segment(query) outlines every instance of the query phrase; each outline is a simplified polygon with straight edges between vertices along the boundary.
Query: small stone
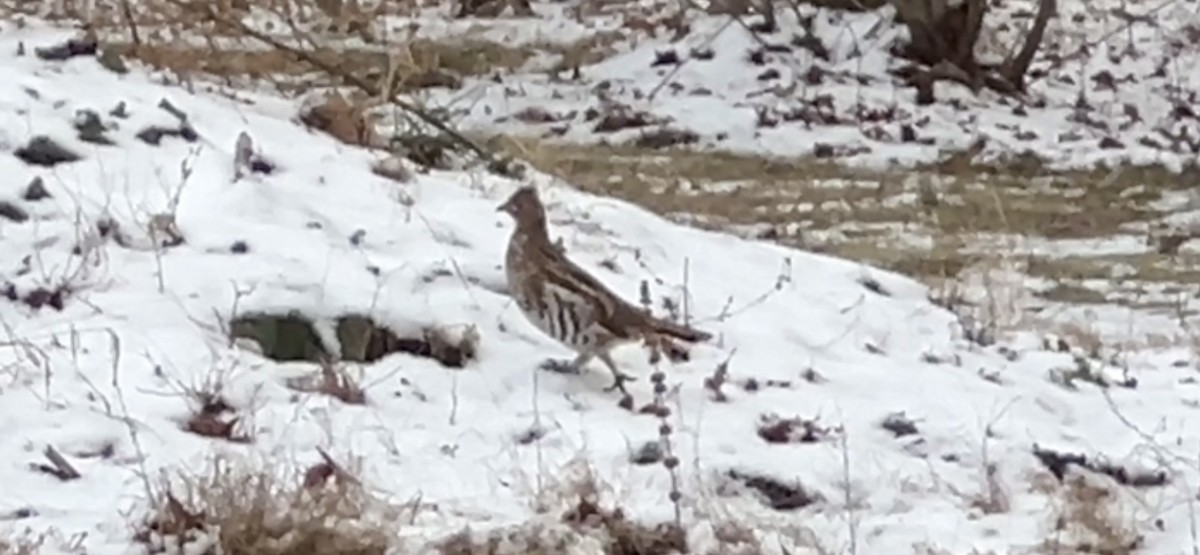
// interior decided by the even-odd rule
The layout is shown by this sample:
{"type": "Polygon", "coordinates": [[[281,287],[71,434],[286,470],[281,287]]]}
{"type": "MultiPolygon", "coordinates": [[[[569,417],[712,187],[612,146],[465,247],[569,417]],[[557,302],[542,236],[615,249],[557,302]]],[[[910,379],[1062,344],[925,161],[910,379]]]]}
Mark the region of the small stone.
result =
{"type": "Polygon", "coordinates": [[[118,74],[126,74],[129,70],[125,62],[119,53],[114,48],[103,48],[100,53],[97,60],[101,66],[108,70],[118,74]]]}
{"type": "Polygon", "coordinates": [[[40,58],[44,60],[55,61],[64,61],[76,56],[95,55],[98,49],[98,42],[95,36],[89,33],[87,36],[75,39],[71,39],[61,44],[53,46],[41,48],[35,48],[35,54],[40,58]]]}
{"type": "Polygon", "coordinates": [[[78,133],[78,139],[85,142],[102,145],[110,146],[116,143],[104,135],[108,131],[97,113],[91,110],[77,110],[74,126],[78,133]]]}
{"type": "Polygon", "coordinates": [[[46,199],[51,197],[45,187],[43,179],[39,176],[34,178],[27,186],[22,196],[23,200],[30,202],[34,202],[46,199]]]}
{"type": "Polygon", "coordinates": [[[178,131],[178,135],[186,141],[189,142],[194,142],[198,140],[199,136],[197,132],[189,125],[184,124],[180,127],[178,131]]]}
{"type": "Polygon", "coordinates": [[[14,204],[6,201],[0,201],[0,217],[17,223],[20,223],[28,220],[29,218],[28,214],[22,209],[14,204]]]}
{"type": "Polygon", "coordinates": [[[16,150],[14,154],[20,159],[28,164],[42,166],[51,167],[61,163],[67,163],[81,160],[80,156],[60,145],[48,137],[44,136],[36,136],[30,140],[28,144],[16,150]]]}
{"type": "Polygon", "coordinates": [[[275,169],[274,165],[267,161],[257,157],[252,159],[249,166],[252,173],[258,173],[260,174],[269,175],[273,173],[275,169]]]}
{"type": "Polygon", "coordinates": [[[920,433],[915,422],[909,418],[902,412],[888,414],[880,426],[893,433],[895,437],[900,437],[920,433]]]}
{"type": "Polygon", "coordinates": [[[152,146],[158,146],[161,142],[162,137],[167,134],[168,130],[158,127],[148,127],[138,132],[135,136],[140,140],[152,146]]]}
{"type": "Polygon", "coordinates": [[[656,441],[647,441],[638,450],[631,455],[631,462],[634,464],[644,465],[653,464],[663,460],[664,455],[664,451],[661,444],[656,441]]]}
{"type": "Polygon", "coordinates": [[[655,53],[655,58],[650,67],[655,67],[665,65],[677,65],[681,63],[678,53],[674,50],[668,50],[664,51],[659,51],[655,53]]]}

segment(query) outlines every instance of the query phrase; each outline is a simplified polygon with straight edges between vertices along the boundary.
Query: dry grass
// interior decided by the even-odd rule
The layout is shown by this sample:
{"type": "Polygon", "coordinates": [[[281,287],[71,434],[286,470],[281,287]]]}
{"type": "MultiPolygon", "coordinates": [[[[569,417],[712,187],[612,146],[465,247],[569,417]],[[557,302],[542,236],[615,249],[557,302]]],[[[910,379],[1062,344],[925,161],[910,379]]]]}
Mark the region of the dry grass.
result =
{"type": "Polygon", "coordinates": [[[833,553],[820,546],[812,532],[790,519],[735,518],[729,514],[729,505],[721,501],[696,512],[689,525],[710,525],[711,533],[705,547],[690,545],[685,534],[671,522],[650,523],[637,521],[626,516],[611,487],[600,480],[585,460],[579,458],[557,472],[537,495],[536,516],[518,525],[484,532],[466,529],[431,544],[425,551],[445,555],[564,555],[578,553],[605,555],[674,555],[680,553],[700,553],[716,555],[758,555],[774,552],[769,546],[788,544],[810,547],[816,553],[833,553]]]}
{"type": "Polygon", "coordinates": [[[1114,177],[1107,171],[1052,172],[1043,168],[1038,174],[1025,167],[971,166],[950,174],[940,165],[901,171],[875,171],[847,168],[825,159],[776,160],[732,153],[646,150],[628,146],[563,144],[540,140],[503,138],[494,144],[530,162],[540,169],[566,178],[589,190],[631,200],[665,214],[698,214],[705,220],[725,224],[794,224],[803,222],[807,229],[830,229],[840,224],[919,223],[935,232],[957,236],[969,233],[1009,233],[1050,238],[1093,237],[1117,232],[1125,225],[1162,215],[1146,205],[1164,192],[1183,190],[1190,180],[1160,168],[1129,168],[1114,177]],[[910,201],[895,198],[908,193],[910,201]]]}
{"type": "Polygon", "coordinates": [[[15,534],[10,537],[0,537],[0,555],[36,555],[42,552],[43,543],[43,539],[39,537],[34,537],[27,533],[15,534]]]}
{"type": "Polygon", "coordinates": [[[1122,511],[1115,492],[1082,476],[1073,476],[1061,487],[1058,511],[1051,536],[1043,542],[1041,553],[1048,555],[1064,555],[1078,553],[1092,553],[1108,555],[1131,555],[1139,551],[1144,539],[1122,511]]]}
{"type": "Polygon", "coordinates": [[[1108,254],[1091,256],[1033,257],[1029,259],[1028,271],[1030,275],[1063,279],[1079,280],[1092,279],[1107,280],[1119,275],[1124,279],[1155,283],[1194,283],[1200,280],[1200,255],[1190,253],[1170,256],[1153,253],[1139,253],[1135,254],[1108,254]]]}
{"type": "MultiPolygon", "coordinates": [[[[415,40],[396,47],[333,47],[326,45],[311,49],[312,53],[351,74],[373,82],[383,79],[394,61],[398,61],[399,70],[394,77],[394,89],[405,92],[433,86],[457,86],[461,77],[516,70],[527,62],[536,52],[530,47],[514,47],[486,41],[468,39],[449,41],[415,40]]],[[[341,85],[310,65],[285,52],[235,44],[220,46],[213,44],[183,44],[176,42],[156,42],[137,45],[124,41],[114,41],[105,45],[124,57],[139,61],[156,70],[167,70],[177,75],[193,78],[206,77],[272,82],[288,91],[301,87],[341,85]]]]}
{"type": "Polygon", "coordinates": [[[595,553],[599,555],[671,555],[687,552],[687,540],[683,531],[668,522],[654,525],[637,522],[628,518],[619,506],[609,506],[600,500],[601,485],[595,481],[595,475],[588,470],[577,480],[570,481],[570,491],[564,490],[557,494],[573,498],[568,508],[557,515],[546,513],[544,518],[536,518],[518,526],[477,534],[464,530],[437,543],[433,548],[441,555],[564,555],[571,553],[595,553]]]}
{"type": "Polygon", "coordinates": [[[334,555],[385,555],[396,540],[398,531],[398,510],[388,507],[368,493],[348,472],[327,459],[301,475],[280,476],[272,467],[257,468],[224,459],[216,459],[206,473],[182,472],[161,482],[150,512],[137,526],[135,538],[154,552],[191,546],[214,545],[219,552],[234,555],[307,555],[315,553],[334,555]]]}

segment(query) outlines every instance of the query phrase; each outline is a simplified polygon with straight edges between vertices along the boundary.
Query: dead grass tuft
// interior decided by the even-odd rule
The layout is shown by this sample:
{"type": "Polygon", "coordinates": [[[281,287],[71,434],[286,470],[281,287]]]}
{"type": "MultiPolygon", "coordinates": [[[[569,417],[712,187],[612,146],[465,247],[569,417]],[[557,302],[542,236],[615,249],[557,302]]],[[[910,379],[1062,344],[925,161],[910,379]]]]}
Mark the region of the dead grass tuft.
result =
{"type": "Polygon", "coordinates": [[[1123,513],[1114,491],[1095,483],[1090,483],[1088,478],[1076,475],[1070,478],[1061,490],[1058,512],[1055,518],[1052,536],[1043,541],[1042,552],[1048,554],[1073,553],[1091,553],[1109,555],[1131,555],[1139,550],[1145,540],[1123,513]]]}
{"type": "Polygon", "coordinates": [[[224,440],[236,443],[247,443],[252,442],[250,436],[239,429],[238,425],[241,420],[236,411],[222,396],[219,382],[212,389],[202,388],[186,392],[193,405],[193,411],[184,424],[184,430],[205,437],[224,440]]]}
{"type": "Polygon", "coordinates": [[[538,511],[541,515],[514,527],[478,533],[465,529],[433,544],[433,551],[442,555],[566,555],[572,553],[595,553],[599,555],[671,555],[688,552],[686,533],[670,521],[654,525],[638,522],[627,517],[619,506],[607,506],[600,501],[602,485],[586,463],[578,462],[574,466],[583,465],[582,474],[568,479],[555,487],[553,492],[547,491],[564,510],[557,516],[545,506],[539,504],[538,511]]]}
{"type": "Polygon", "coordinates": [[[311,128],[321,131],[346,144],[373,147],[381,144],[373,123],[367,116],[364,107],[361,103],[353,103],[340,93],[331,91],[320,100],[304,108],[299,116],[300,121],[311,128]]]}
{"type": "Polygon", "coordinates": [[[278,555],[306,555],[316,553],[335,555],[385,555],[397,537],[396,514],[367,492],[360,483],[339,467],[320,480],[311,480],[312,471],[299,475],[280,476],[271,468],[257,468],[218,457],[206,473],[181,472],[172,479],[163,479],[148,515],[136,525],[135,538],[153,553],[198,549],[233,554],[278,555]]]}
{"type": "Polygon", "coordinates": [[[28,533],[22,533],[6,538],[0,536],[0,555],[36,555],[41,553],[43,545],[43,538],[39,537],[35,537],[28,533]]]}
{"type": "Polygon", "coordinates": [[[367,404],[367,397],[365,391],[360,384],[360,380],[349,373],[349,365],[336,361],[322,361],[318,363],[320,370],[319,375],[309,376],[288,380],[287,385],[294,390],[307,393],[318,393],[335,398],[346,404],[357,405],[367,404]]]}
{"type": "Polygon", "coordinates": [[[632,521],[625,516],[620,508],[605,508],[600,505],[593,495],[581,494],[576,505],[562,515],[563,521],[577,530],[588,529],[600,532],[603,538],[603,554],[608,555],[668,555],[687,552],[686,533],[671,523],[662,523],[652,526],[632,521]]]}
{"type": "Polygon", "coordinates": [[[442,555],[565,555],[571,552],[576,539],[550,527],[531,525],[503,531],[495,531],[482,535],[474,534],[470,529],[464,529],[432,545],[433,552],[442,555]]]}

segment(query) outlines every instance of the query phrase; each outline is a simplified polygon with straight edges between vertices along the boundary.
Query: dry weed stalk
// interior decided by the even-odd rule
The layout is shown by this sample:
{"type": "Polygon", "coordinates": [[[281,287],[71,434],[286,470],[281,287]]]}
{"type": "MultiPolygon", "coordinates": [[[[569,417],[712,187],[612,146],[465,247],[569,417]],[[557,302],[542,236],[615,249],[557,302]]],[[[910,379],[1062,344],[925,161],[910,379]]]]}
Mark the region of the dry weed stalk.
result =
{"type": "Polygon", "coordinates": [[[682,503],[683,495],[680,489],[680,481],[678,472],[679,460],[675,453],[672,437],[673,429],[668,421],[671,411],[666,405],[667,387],[665,383],[665,374],[661,371],[655,371],[651,376],[654,394],[653,411],[659,422],[658,433],[664,456],[662,462],[664,467],[669,475],[671,486],[668,498],[672,505],[673,510],[675,533],[680,535],[679,543],[686,545],[686,534],[683,526],[682,503]]]}
{"type": "Polygon", "coordinates": [[[176,386],[191,407],[191,414],[181,426],[185,431],[209,438],[222,439],[236,443],[251,443],[252,437],[238,425],[242,420],[237,410],[229,403],[224,395],[224,388],[230,369],[215,367],[198,384],[190,385],[177,381],[176,386]]]}

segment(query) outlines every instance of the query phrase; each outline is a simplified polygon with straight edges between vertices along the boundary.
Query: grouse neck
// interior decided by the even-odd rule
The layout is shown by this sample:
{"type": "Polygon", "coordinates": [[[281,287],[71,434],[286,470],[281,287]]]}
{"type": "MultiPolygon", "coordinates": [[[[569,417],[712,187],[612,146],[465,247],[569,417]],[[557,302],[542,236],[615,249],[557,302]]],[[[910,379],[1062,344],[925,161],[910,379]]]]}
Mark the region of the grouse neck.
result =
{"type": "Polygon", "coordinates": [[[517,220],[517,225],[521,230],[532,238],[541,239],[548,241],[548,228],[546,218],[544,213],[538,213],[526,218],[521,218],[517,220]]]}

